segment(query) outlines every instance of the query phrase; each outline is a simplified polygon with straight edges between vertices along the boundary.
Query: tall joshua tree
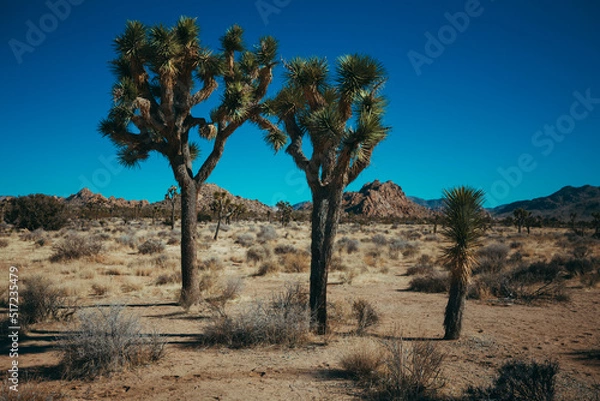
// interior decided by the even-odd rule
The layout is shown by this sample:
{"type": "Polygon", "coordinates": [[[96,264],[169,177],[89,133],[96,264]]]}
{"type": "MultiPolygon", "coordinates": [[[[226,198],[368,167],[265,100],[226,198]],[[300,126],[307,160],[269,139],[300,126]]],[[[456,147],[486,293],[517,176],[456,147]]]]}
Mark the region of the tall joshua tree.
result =
{"type": "Polygon", "coordinates": [[[518,229],[518,233],[521,233],[522,229],[522,227],[526,224],[526,220],[531,216],[531,212],[528,211],[522,208],[518,208],[513,211],[513,212],[515,224],[516,225],[518,229]]]}
{"type": "Polygon", "coordinates": [[[378,93],[385,79],[385,73],[381,64],[368,56],[349,55],[338,58],[335,79],[330,80],[328,64],[324,59],[314,58],[307,59],[297,58],[284,65],[287,69],[285,85],[276,97],[266,102],[264,115],[251,119],[267,132],[266,140],[277,151],[287,145],[286,151],[293,159],[298,168],[304,172],[312,194],[313,209],[312,213],[310,295],[310,304],[313,320],[312,327],[319,335],[327,331],[327,280],[342,202],[343,189],[350,183],[369,165],[374,148],[385,138],[389,130],[382,122],[386,100],[378,93]],[[306,136],[310,140],[312,152],[309,159],[302,142],[306,136]],[[268,117],[275,117],[278,121],[274,124],[268,117]]]}
{"type": "Polygon", "coordinates": [[[462,320],[468,285],[470,279],[472,267],[475,261],[475,250],[479,245],[479,241],[485,229],[485,215],[482,207],[484,195],[482,191],[466,187],[459,187],[449,190],[445,190],[443,202],[444,206],[442,219],[444,227],[442,231],[443,236],[451,243],[443,251],[445,262],[450,269],[451,280],[448,303],[446,308],[444,321],[445,333],[444,339],[459,339],[462,326],[462,320]]]}
{"type": "Polygon", "coordinates": [[[222,155],[227,140],[244,122],[261,111],[261,102],[271,81],[278,43],[271,37],[263,37],[252,51],[246,51],[243,42],[243,30],[238,26],[230,27],[220,40],[222,53],[212,52],[200,44],[199,29],[195,19],[182,17],[174,27],[146,26],[136,21],[127,22],[124,33],[116,38],[114,42],[117,58],[110,63],[117,80],[112,90],[114,103],[106,119],[100,122],[99,131],[116,145],[121,162],[127,166],[134,166],[148,158],[151,152],[157,152],[167,159],[181,190],[181,216],[182,226],[181,257],[182,287],[180,303],[186,307],[198,300],[198,279],[196,265],[196,244],[197,199],[199,188],[209,177],[222,155]],[[192,111],[194,107],[210,98],[217,88],[220,80],[224,85],[221,98],[208,119],[195,116],[192,111]],[[201,138],[213,141],[212,150],[195,172],[192,163],[198,155],[198,146],[191,140],[196,131],[201,138]]]}

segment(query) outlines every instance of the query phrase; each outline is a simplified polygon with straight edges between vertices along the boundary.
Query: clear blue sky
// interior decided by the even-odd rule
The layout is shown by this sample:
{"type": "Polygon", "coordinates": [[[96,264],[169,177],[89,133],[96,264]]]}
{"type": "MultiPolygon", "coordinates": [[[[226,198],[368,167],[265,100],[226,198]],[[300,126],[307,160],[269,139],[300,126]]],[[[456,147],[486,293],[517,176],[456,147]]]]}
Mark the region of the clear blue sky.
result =
{"type": "MultiPolygon", "coordinates": [[[[106,64],[113,58],[112,40],[124,30],[126,19],[137,19],[147,24],[172,24],[182,15],[198,17],[203,43],[216,48],[226,28],[237,22],[246,30],[246,43],[254,44],[261,35],[274,35],[279,41],[282,58],[318,55],[332,61],[346,53],[366,53],[382,61],[390,76],[384,92],[390,101],[386,123],[392,127],[391,135],[375,152],[372,165],[350,188],[355,190],[372,179],[393,180],[409,195],[439,199],[443,188],[465,184],[481,188],[488,193],[488,206],[550,194],[565,185],[600,184],[600,2],[593,0],[538,2],[510,0],[452,1],[414,0],[397,1],[235,0],[207,1],[113,1],[71,0],[71,9],[50,7],[68,0],[5,2],[0,20],[1,86],[5,93],[1,100],[0,195],[42,193],[66,196],[86,186],[106,196],[159,200],[174,181],[166,161],[157,155],[137,169],[123,170],[114,161],[114,147],[97,133],[97,125],[110,108],[110,90],[114,81],[106,64]],[[274,12],[258,11],[257,2],[274,12]],[[454,28],[446,16],[457,15],[454,28]],[[43,38],[33,32],[39,28],[46,30],[43,38]],[[442,41],[437,48],[427,37],[442,41]],[[558,126],[553,134],[543,126],[558,126]]],[[[284,153],[275,156],[263,143],[261,132],[247,124],[233,135],[217,168],[209,180],[236,194],[271,204],[282,198],[294,203],[311,198],[302,176],[284,153]]],[[[280,66],[275,73],[279,82],[283,72],[280,66]]]]}

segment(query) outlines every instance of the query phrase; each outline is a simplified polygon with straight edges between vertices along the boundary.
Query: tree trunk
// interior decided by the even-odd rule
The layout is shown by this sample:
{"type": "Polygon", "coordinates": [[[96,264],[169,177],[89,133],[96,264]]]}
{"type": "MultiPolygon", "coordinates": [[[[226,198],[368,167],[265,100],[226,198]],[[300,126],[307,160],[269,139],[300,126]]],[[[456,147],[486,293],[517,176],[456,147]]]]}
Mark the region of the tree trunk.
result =
{"type": "Polygon", "coordinates": [[[171,206],[171,229],[174,230],[175,220],[175,196],[171,201],[172,205],[171,206]]]}
{"type": "Polygon", "coordinates": [[[333,247],[337,230],[342,198],[343,188],[338,188],[327,193],[324,189],[319,189],[313,192],[312,230],[311,239],[311,259],[310,292],[311,327],[319,336],[327,333],[327,289],[328,273],[333,253],[333,247]]]}
{"type": "Polygon", "coordinates": [[[182,287],[180,299],[179,303],[184,307],[188,308],[197,302],[199,298],[199,288],[197,267],[196,258],[197,260],[196,241],[197,213],[198,185],[192,179],[188,179],[181,183],[181,229],[182,233],[181,246],[181,265],[182,287]]]}
{"type": "Polygon", "coordinates": [[[221,215],[219,212],[218,219],[215,234],[213,238],[215,241],[218,239],[218,236],[221,224],[221,215]]]}
{"type": "Polygon", "coordinates": [[[444,322],[445,332],[444,340],[455,340],[459,338],[461,333],[463,312],[466,300],[467,288],[467,281],[452,274],[448,303],[445,312],[445,318],[444,322]]]}

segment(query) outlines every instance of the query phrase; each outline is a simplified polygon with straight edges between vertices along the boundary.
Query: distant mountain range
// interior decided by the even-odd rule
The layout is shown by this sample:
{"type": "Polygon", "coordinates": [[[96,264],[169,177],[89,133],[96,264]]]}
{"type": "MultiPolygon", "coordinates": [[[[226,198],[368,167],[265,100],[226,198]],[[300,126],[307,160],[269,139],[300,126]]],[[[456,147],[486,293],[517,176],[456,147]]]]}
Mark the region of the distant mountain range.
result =
{"type": "Polygon", "coordinates": [[[577,220],[591,220],[591,212],[600,212],[600,187],[586,185],[581,187],[577,187],[567,186],[548,196],[527,200],[519,201],[497,207],[492,210],[492,214],[496,217],[505,217],[511,215],[515,209],[522,208],[531,212],[533,215],[550,218],[555,218],[565,221],[569,220],[571,213],[577,213],[577,220]]]}
{"type": "MultiPolygon", "coordinates": [[[[440,209],[442,205],[442,199],[427,200],[415,197],[407,197],[400,186],[390,181],[383,183],[376,180],[366,184],[357,192],[345,192],[343,200],[343,208],[346,213],[372,218],[424,218],[430,216],[433,210],[440,209]]],[[[567,186],[548,196],[502,205],[489,210],[494,217],[503,218],[511,215],[516,208],[523,208],[542,218],[555,218],[565,221],[569,220],[571,213],[577,213],[577,220],[591,220],[591,212],[600,212],[600,187],[586,185],[581,187],[567,186]]],[[[101,205],[105,207],[125,208],[152,205],[167,207],[166,200],[152,204],[144,200],[138,201],[112,197],[107,198],[85,188],[75,194],[63,199],[66,204],[75,207],[83,207],[87,205],[101,205]]],[[[208,211],[215,192],[225,192],[233,202],[244,204],[251,214],[265,216],[276,209],[256,200],[250,200],[234,195],[214,184],[206,184],[201,187],[199,198],[199,211],[208,211]]],[[[304,211],[310,210],[312,205],[309,201],[294,205],[295,210],[304,211]]],[[[12,197],[0,197],[1,201],[12,197]]]]}

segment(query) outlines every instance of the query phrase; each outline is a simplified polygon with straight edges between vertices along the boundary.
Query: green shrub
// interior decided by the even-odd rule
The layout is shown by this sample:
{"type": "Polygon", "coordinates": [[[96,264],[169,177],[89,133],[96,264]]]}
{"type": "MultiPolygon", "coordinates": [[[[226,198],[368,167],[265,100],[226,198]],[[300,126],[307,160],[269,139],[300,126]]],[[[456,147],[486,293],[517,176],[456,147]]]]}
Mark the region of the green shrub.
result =
{"type": "Polygon", "coordinates": [[[68,215],[64,203],[54,197],[38,194],[11,199],[5,218],[9,223],[13,224],[17,227],[27,229],[31,231],[41,228],[45,230],[58,230],[65,226],[68,222],[68,215]]]}

